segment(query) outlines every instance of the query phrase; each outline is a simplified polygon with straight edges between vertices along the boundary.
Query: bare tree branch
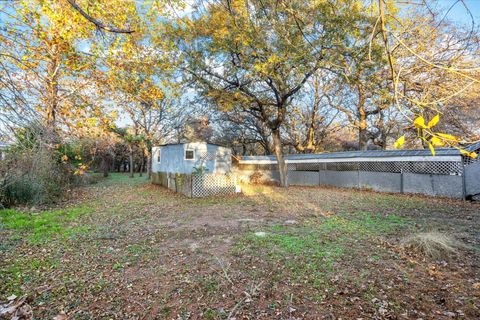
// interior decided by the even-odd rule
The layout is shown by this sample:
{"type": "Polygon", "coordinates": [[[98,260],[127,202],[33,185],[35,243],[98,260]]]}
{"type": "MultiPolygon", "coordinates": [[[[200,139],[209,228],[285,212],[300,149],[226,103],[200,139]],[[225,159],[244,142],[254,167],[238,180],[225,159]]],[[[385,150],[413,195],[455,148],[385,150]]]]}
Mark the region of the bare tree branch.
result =
{"type": "Polygon", "coordinates": [[[109,26],[87,14],[78,4],[76,4],[75,0],[67,0],[72,7],[86,19],[90,22],[94,24],[97,28],[113,33],[119,33],[128,34],[136,32],[134,31],[136,30],[126,29],[121,29],[111,26],[109,26]]]}

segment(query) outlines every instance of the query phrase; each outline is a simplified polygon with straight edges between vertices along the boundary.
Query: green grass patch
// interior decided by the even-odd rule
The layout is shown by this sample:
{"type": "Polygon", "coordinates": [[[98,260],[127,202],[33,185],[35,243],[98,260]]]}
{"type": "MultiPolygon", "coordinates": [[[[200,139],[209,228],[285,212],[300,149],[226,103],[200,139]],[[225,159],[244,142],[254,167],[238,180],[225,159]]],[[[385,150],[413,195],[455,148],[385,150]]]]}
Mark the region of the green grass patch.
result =
{"type": "Polygon", "coordinates": [[[145,184],[150,182],[147,175],[145,174],[144,173],[141,177],[136,173],[135,173],[133,178],[130,177],[129,173],[109,173],[109,177],[101,179],[98,184],[99,186],[103,186],[105,187],[109,186],[122,185],[131,185],[133,186],[145,184]]]}
{"type": "Polygon", "coordinates": [[[427,201],[423,198],[414,196],[408,196],[388,194],[384,194],[372,193],[373,194],[359,195],[359,203],[361,203],[363,207],[372,208],[389,209],[395,211],[410,210],[427,209],[431,209],[432,207],[436,207],[435,203],[430,202],[432,201],[427,201]]]}
{"type": "Polygon", "coordinates": [[[50,258],[46,258],[41,260],[36,258],[20,258],[13,263],[6,266],[0,267],[0,292],[11,294],[22,295],[22,287],[37,280],[42,277],[42,274],[58,267],[58,261],[50,258]]]}
{"type": "Polygon", "coordinates": [[[357,213],[349,214],[335,215],[331,217],[311,220],[307,224],[312,228],[318,229],[319,232],[328,233],[353,234],[357,237],[369,235],[382,234],[387,234],[404,227],[408,224],[409,219],[395,215],[386,215],[374,214],[367,212],[355,212],[357,213]]]}
{"type": "Polygon", "coordinates": [[[68,238],[89,232],[89,226],[72,226],[68,224],[82,216],[91,213],[92,209],[85,206],[80,206],[62,210],[56,210],[37,212],[33,213],[29,212],[20,211],[13,209],[0,210],[0,228],[18,231],[14,236],[16,238],[24,238],[33,244],[37,244],[42,243],[54,237],[66,237],[68,238]]]}
{"type": "Polygon", "coordinates": [[[362,250],[362,244],[370,238],[384,235],[396,232],[407,225],[407,219],[394,215],[381,216],[365,212],[359,212],[355,214],[348,214],[310,220],[302,226],[294,226],[276,225],[265,230],[265,236],[260,236],[252,232],[247,233],[237,244],[234,250],[234,254],[242,256],[246,255],[256,256],[273,265],[280,265],[284,267],[275,272],[283,273],[282,278],[289,278],[295,282],[308,282],[315,288],[320,288],[326,285],[326,279],[334,270],[334,264],[347,256],[353,255],[358,251],[362,250]]]}
{"type": "Polygon", "coordinates": [[[220,285],[217,279],[211,276],[199,276],[196,278],[196,282],[199,287],[200,290],[206,294],[216,294],[219,289],[220,285]]]}

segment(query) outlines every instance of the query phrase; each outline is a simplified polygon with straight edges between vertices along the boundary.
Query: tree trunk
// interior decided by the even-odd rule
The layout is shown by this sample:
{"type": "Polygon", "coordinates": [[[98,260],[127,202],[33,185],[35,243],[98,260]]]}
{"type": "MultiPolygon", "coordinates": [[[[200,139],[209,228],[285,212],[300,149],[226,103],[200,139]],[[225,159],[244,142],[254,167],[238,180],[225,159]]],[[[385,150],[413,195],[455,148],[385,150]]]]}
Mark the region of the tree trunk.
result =
{"type": "Polygon", "coordinates": [[[359,143],[359,150],[366,151],[368,147],[368,132],[366,128],[366,127],[359,126],[359,137],[358,135],[359,143]]]}
{"type": "Polygon", "coordinates": [[[363,150],[363,151],[367,150],[368,143],[369,137],[368,133],[367,116],[363,106],[359,106],[358,109],[359,123],[358,128],[359,132],[358,136],[359,150],[363,150]]]}
{"type": "Polygon", "coordinates": [[[363,150],[363,151],[367,150],[368,138],[369,140],[368,134],[367,115],[364,105],[365,107],[365,97],[362,89],[359,84],[358,87],[358,93],[359,97],[357,108],[359,125],[358,123],[359,134],[358,138],[359,144],[359,150],[363,150]]]}
{"type": "Polygon", "coordinates": [[[318,109],[318,103],[315,103],[311,112],[307,132],[304,152],[307,153],[312,153],[315,151],[317,142],[315,140],[315,125],[316,117],[318,109]]]}
{"type": "Polygon", "coordinates": [[[47,64],[46,89],[45,101],[46,107],[46,121],[47,127],[51,129],[55,127],[56,117],[56,112],[58,108],[58,91],[59,69],[59,65],[58,58],[56,55],[56,49],[55,45],[52,49],[52,52],[47,64]]]}
{"type": "Polygon", "coordinates": [[[275,154],[277,159],[278,167],[280,178],[280,186],[284,187],[288,187],[288,184],[287,169],[283,155],[283,151],[279,128],[278,129],[272,130],[272,135],[275,154]]]}
{"type": "Polygon", "coordinates": [[[151,148],[147,147],[145,151],[147,156],[147,165],[146,163],[147,171],[147,178],[150,179],[151,179],[152,173],[152,152],[151,148]]]}
{"type": "Polygon", "coordinates": [[[101,169],[103,173],[103,177],[108,177],[109,165],[107,160],[104,154],[101,159],[101,169]]]}
{"type": "Polygon", "coordinates": [[[385,125],[385,115],[382,109],[380,109],[379,112],[379,119],[377,123],[377,125],[380,135],[378,139],[379,140],[379,144],[382,150],[386,150],[387,144],[387,135],[385,125]]]}
{"type": "Polygon", "coordinates": [[[139,165],[139,177],[142,177],[143,176],[144,164],[144,156],[142,155],[141,163],[139,165]]]}
{"type": "Polygon", "coordinates": [[[130,178],[133,178],[134,176],[134,166],[133,153],[133,149],[130,145],[129,148],[129,164],[130,178]]]}

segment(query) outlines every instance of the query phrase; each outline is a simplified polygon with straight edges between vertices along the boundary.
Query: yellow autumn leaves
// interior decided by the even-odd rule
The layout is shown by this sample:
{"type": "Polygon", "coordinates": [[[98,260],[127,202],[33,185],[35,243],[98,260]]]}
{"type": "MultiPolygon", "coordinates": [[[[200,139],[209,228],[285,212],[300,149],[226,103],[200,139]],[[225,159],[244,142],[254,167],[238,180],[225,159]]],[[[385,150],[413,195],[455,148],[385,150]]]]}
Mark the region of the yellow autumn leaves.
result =
{"type": "Polygon", "coordinates": [[[405,136],[403,135],[395,141],[394,146],[395,149],[399,149],[400,147],[404,145],[405,141],[405,136]]]}
{"type": "MultiPolygon", "coordinates": [[[[461,140],[461,139],[455,136],[448,134],[439,132],[435,132],[430,130],[437,125],[440,120],[440,115],[436,114],[428,123],[425,123],[425,118],[422,116],[418,116],[413,122],[414,126],[418,131],[418,137],[424,141],[428,146],[433,156],[435,156],[435,147],[441,147],[448,146],[453,147],[457,149],[464,155],[468,156],[472,158],[477,158],[478,155],[474,152],[470,152],[456,146],[461,140]]],[[[403,146],[405,142],[405,136],[403,135],[395,141],[394,146],[397,149],[403,146]]]]}
{"type": "Polygon", "coordinates": [[[439,122],[440,118],[440,117],[438,114],[432,118],[428,123],[426,126],[425,121],[425,120],[423,116],[421,116],[417,117],[414,121],[414,126],[418,129],[429,129],[433,127],[439,122]]]}

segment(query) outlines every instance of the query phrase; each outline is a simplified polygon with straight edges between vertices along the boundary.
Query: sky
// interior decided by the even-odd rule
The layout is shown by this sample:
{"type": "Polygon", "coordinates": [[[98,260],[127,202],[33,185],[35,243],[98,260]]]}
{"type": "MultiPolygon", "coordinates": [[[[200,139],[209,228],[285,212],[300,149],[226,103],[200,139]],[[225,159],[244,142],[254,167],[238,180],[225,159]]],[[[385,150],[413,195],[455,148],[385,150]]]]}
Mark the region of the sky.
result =
{"type": "MultiPolygon", "coordinates": [[[[420,3],[423,1],[432,5],[436,2],[443,9],[443,13],[450,8],[447,17],[450,20],[468,27],[469,29],[472,25],[472,18],[470,13],[473,17],[476,28],[480,28],[480,0],[439,0],[435,1],[431,0],[396,0],[400,2],[420,3]],[[464,7],[468,7],[468,10],[464,7]]],[[[2,12],[0,10],[0,28],[5,26],[8,21],[2,12]]],[[[195,0],[186,0],[188,4],[190,4],[182,14],[189,13],[191,9],[191,4],[195,0]]],[[[118,121],[122,124],[126,124],[129,120],[123,119],[118,121]]],[[[0,9],[2,9],[2,5],[0,0],[0,9]]],[[[83,48],[86,52],[89,48],[83,48]]],[[[140,2],[146,0],[135,0],[140,2]]]]}
{"type": "Polygon", "coordinates": [[[463,4],[467,6],[470,12],[473,16],[476,24],[480,24],[480,0],[465,0],[461,1],[453,0],[438,0],[439,4],[443,7],[447,9],[453,5],[455,6],[449,11],[448,18],[453,21],[464,24],[471,25],[471,18],[468,12],[463,4]]]}

